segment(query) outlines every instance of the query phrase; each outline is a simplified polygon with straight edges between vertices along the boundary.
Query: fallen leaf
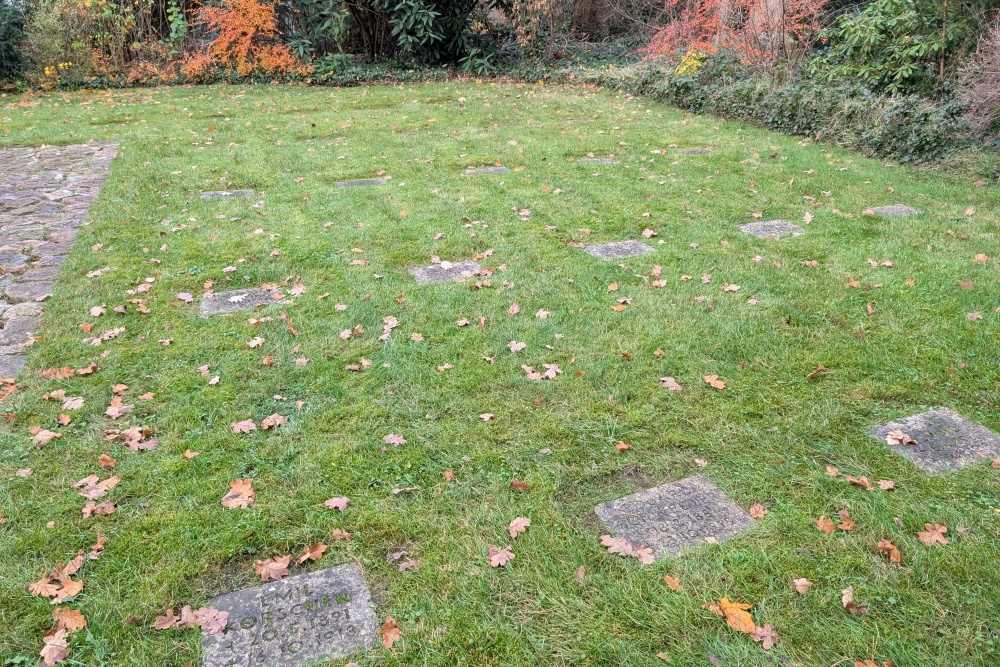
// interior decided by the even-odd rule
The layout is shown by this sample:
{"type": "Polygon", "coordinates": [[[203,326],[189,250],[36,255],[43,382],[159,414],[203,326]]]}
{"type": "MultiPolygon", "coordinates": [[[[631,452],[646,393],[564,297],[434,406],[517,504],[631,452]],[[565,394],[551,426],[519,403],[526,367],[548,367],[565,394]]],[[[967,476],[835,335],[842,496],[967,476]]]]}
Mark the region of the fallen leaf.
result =
{"type": "Polygon", "coordinates": [[[918,531],[916,534],[920,542],[928,546],[932,546],[936,544],[946,545],[950,542],[943,536],[948,530],[944,523],[936,522],[933,526],[929,523],[925,523],[925,531],[918,531]]]}
{"type": "Polygon", "coordinates": [[[826,534],[833,534],[836,530],[836,525],[830,520],[824,516],[822,516],[814,522],[817,528],[817,529],[826,534]]]}
{"type": "Polygon", "coordinates": [[[67,633],[71,634],[77,630],[81,629],[87,625],[87,621],[81,612],[64,607],[58,607],[53,610],[52,616],[58,628],[62,628],[66,629],[67,633]]]}
{"type": "Polygon", "coordinates": [[[230,482],[231,490],[221,498],[221,503],[224,507],[231,508],[246,508],[254,502],[255,496],[255,492],[252,488],[252,484],[250,479],[238,479],[230,482]]]}
{"type": "Polygon", "coordinates": [[[529,491],[531,488],[531,486],[515,478],[510,481],[509,487],[513,490],[518,491],[529,491]]]}
{"type": "Polygon", "coordinates": [[[349,502],[349,497],[334,497],[324,501],[324,505],[329,508],[333,509],[337,509],[342,512],[345,510],[349,502]]]}
{"type": "Polygon", "coordinates": [[[255,561],[253,567],[264,583],[270,580],[278,581],[289,574],[288,566],[291,558],[290,554],[274,558],[269,558],[263,561],[255,561]]]}
{"type": "Polygon", "coordinates": [[[313,545],[305,547],[295,562],[300,565],[307,561],[315,561],[319,559],[327,549],[327,546],[321,541],[313,544],[313,545]]]}
{"type": "Polygon", "coordinates": [[[855,523],[849,515],[848,510],[844,509],[838,511],[838,515],[843,522],[837,525],[838,529],[848,532],[854,532],[855,528],[855,523]]]}
{"type": "Polygon", "coordinates": [[[911,438],[905,433],[902,431],[897,429],[888,432],[885,437],[886,443],[890,445],[917,445],[917,441],[911,438]]]}
{"type": "Polygon", "coordinates": [[[805,595],[809,589],[812,585],[812,582],[804,578],[797,578],[792,581],[791,585],[791,589],[795,591],[801,595],[805,595]]]}
{"type": "Polygon", "coordinates": [[[862,614],[866,614],[868,610],[867,606],[862,606],[858,605],[853,602],[854,594],[853,586],[850,586],[842,591],[842,604],[844,609],[847,613],[862,614]]]}
{"type": "Polygon", "coordinates": [[[660,379],[662,386],[672,391],[682,391],[683,387],[672,377],[662,377],[658,379],[660,379]]]}
{"type": "Polygon", "coordinates": [[[401,634],[399,626],[392,616],[387,616],[385,623],[375,633],[381,637],[384,648],[391,649],[394,643],[401,640],[401,634]]]}
{"type": "Polygon", "coordinates": [[[510,546],[507,546],[501,549],[501,548],[494,546],[489,546],[488,551],[489,562],[492,567],[499,567],[504,566],[509,562],[515,559],[515,555],[512,551],[510,546]]]}
{"type": "Polygon", "coordinates": [[[395,434],[389,434],[383,437],[383,441],[387,443],[396,446],[406,444],[406,440],[403,436],[395,434]]]}
{"type": "Polygon", "coordinates": [[[531,519],[524,517],[518,517],[511,521],[508,527],[508,532],[512,538],[516,538],[520,533],[524,532],[531,523],[531,519]]]}
{"type": "Polygon", "coordinates": [[[751,638],[756,642],[762,642],[762,648],[765,650],[770,650],[773,646],[779,642],[779,635],[771,629],[771,625],[768,623],[761,627],[756,627],[754,631],[751,633],[751,638]]]}
{"type": "Polygon", "coordinates": [[[723,597],[719,602],[719,606],[725,616],[728,625],[732,628],[740,632],[749,634],[756,630],[756,626],[749,611],[752,605],[744,603],[732,602],[727,597],[723,597]]]}
{"type": "Polygon", "coordinates": [[[718,379],[718,375],[712,374],[710,375],[703,376],[703,380],[708,384],[714,388],[718,390],[723,390],[727,387],[724,382],[718,379]]]}
{"type": "Polygon", "coordinates": [[[43,660],[43,665],[48,666],[54,665],[64,660],[69,656],[70,652],[66,638],[67,630],[64,628],[59,628],[52,634],[43,637],[43,647],[39,654],[43,660]]]}
{"type": "Polygon", "coordinates": [[[165,630],[175,626],[179,619],[174,613],[172,609],[167,609],[165,615],[161,616],[157,616],[154,620],[153,628],[157,630],[165,630]]]}
{"type": "Polygon", "coordinates": [[[664,575],[663,580],[671,590],[676,591],[682,591],[682,587],[680,583],[679,578],[672,577],[669,575],[664,575]]]}
{"type": "Polygon", "coordinates": [[[756,518],[762,518],[768,514],[767,509],[760,503],[756,503],[752,506],[751,506],[748,512],[751,517],[756,518]]]}
{"type": "Polygon", "coordinates": [[[898,564],[901,562],[901,555],[897,547],[889,540],[883,539],[879,541],[877,548],[879,552],[884,555],[888,556],[891,562],[898,564]]]}
{"type": "Polygon", "coordinates": [[[233,433],[249,433],[252,431],[258,429],[252,418],[243,421],[230,423],[233,433]]]}

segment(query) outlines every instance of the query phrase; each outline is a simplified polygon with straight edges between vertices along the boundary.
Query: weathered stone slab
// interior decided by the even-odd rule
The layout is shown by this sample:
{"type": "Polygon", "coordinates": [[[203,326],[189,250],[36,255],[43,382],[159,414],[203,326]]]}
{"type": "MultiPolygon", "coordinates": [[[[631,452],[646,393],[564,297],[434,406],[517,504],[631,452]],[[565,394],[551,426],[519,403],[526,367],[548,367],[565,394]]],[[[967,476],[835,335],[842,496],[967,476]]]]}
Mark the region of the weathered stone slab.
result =
{"type": "Polygon", "coordinates": [[[25,282],[52,282],[57,281],[61,267],[57,266],[35,267],[33,266],[19,276],[17,280],[25,282]]]}
{"type": "Polygon", "coordinates": [[[26,357],[20,356],[0,356],[0,377],[5,378],[15,378],[21,370],[26,365],[26,357]]]}
{"type": "Polygon", "coordinates": [[[39,324],[39,319],[32,317],[16,317],[4,318],[0,322],[3,326],[0,329],[0,345],[7,345],[24,343],[29,335],[33,334],[38,330],[39,324]]]}
{"type": "Polygon", "coordinates": [[[339,187],[357,187],[378,186],[385,185],[386,181],[381,178],[373,178],[369,179],[361,179],[342,181],[335,183],[339,187]]]}
{"type": "Polygon", "coordinates": [[[32,301],[47,295],[51,294],[54,286],[52,282],[17,282],[6,286],[5,293],[10,300],[14,302],[32,301]]]}
{"type": "Polygon", "coordinates": [[[745,233],[754,235],[763,239],[772,238],[779,239],[783,236],[797,236],[805,232],[803,228],[783,220],[770,220],[739,225],[739,229],[745,233]]]}
{"type": "Polygon", "coordinates": [[[654,249],[636,240],[626,240],[624,241],[612,242],[584,247],[584,251],[591,255],[604,260],[609,260],[622,259],[649,253],[655,252],[654,249]]]}
{"type": "Polygon", "coordinates": [[[500,166],[489,166],[491,167],[469,168],[464,171],[462,175],[469,176],[486,175],[508,173],[510,169],[500,166]]]}
{"type": "Polygon", "coordinates": [[[378,625],[361,569],[353,562],[226,594],[208,601],[208,605],[229,614],[227,628],[215,635],[202,632],[202,667],[284,667],[331,658],[341,658],[369,647],[375,642],[378,625]]]}
{"type": "Polygon", "coordinates": [[[9,271],[23,267],[29,258],[24,254],[20,253],[14,253],[4,252],[0,254],[0,270],[9,271]]]}
{"type": "Polygon", "coordinates": [[[36,302],[26,302],[11,306],[3,311],[2,318],[4,320],[13,318],[28,317],[38,318],[42,316],[43,312],[43,304],[36,302]]]}
{"type": "Polygon", "coordinates": [[[712,155],[713,153],[712,149],[702,148],[691,148],[689,149],[681,149],[675,150],[675,153],[681,155],[712,155]]]}
{"type": "Polygon", "coordinates": [[[588,158],[590,157],[577,160],[578,163],[585,164],[595,164],[608,165],[619,164],[618,160],[611,158],[588,158]]]}
{"type": "Polygon", "coordinates": [[[925,472],[933,475],[956,471],[1000,455],[1000,435],[964,417],[957,412],[948,408],[941,408],[873,427],[872,434],[887,444],[890,449],[910,460],[925,472]],[[885,437],[892,431],[900,431],[910,438],[916,441],[915,445],[889,445],[885,437]]]}
{"type": "Polygon", "coordinates": [[[722,542],[749,530],[754,520],[706,477],[694,476],[646,490],[615,500],[596,505],[595,512],[615,537],[627,539],[634,547],[650,547],[656,559],[679,554],[685,549],[710,541],[722,542]]]}
{"type": "Polygon", "coordinates": [[[277,291],[270,291],[259,288],[248,288],[222,292],[217,292],[202,298],[200,305],[200,315],[205,316],[224,314],[253,309],[258,306],[280,303],[271,297],[277,291]]]}
{"type": "Polygon", "coordinates": [[[922,211],[905,205],[897,204],[889,205],[872,208],[871,211],[876,215],[884,217],[908,217],[920,214],[922,211]]]}
{"type": "Polygon", "coordinates": [[[479,272],[481,268],[477,261],[468,260],[456,263],[444,262],[422,267],[410,268],[409,272],[413,275],[418,284],[426,284],[435,282],[463,280],[479,272]]]}
{"type": "Polygon", "coordinates": [[[227,199],[243,197],[248,198],[254,196],[254,190],[250,189],[240,189],[242,190],[212,191],[201,192],[199,197],[203,200],[227,199]]]}

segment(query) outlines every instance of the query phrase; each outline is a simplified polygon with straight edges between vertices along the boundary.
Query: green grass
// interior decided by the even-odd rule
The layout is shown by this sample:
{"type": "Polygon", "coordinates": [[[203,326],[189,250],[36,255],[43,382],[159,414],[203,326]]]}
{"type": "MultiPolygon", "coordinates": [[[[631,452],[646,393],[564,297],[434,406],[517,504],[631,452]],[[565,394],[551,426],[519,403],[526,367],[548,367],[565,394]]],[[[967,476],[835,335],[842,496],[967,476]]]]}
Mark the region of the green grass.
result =
{"type": "Polygon", "coordinates": [[[998,665],[1000,478],[988,464],[931,478],[866,434],[869,425],[945,405],[999,431],[997,193],[950,177],[866,160],[854,154],[599,90],[465,83],[384,88],[201,87],[35,96],[36,107],[5,97],[0,136],[7,145],[61,144],[115,138],[123,148],[62,274],[19,389],[0,408],[17,416],[0,429],[0,656],[31,665],[51,624],[51,605],[25,587],[105,533],[106,553],[80,570],[86,587],[72,604],[90,623],[74,636],[73,664],[159,666],[198,662],[197,630],[152,631],[153,616],[256,582],[251,562],[325,540],[332,548],[312,569],[357,560],[364,568],[380,621],[392,614],[402,626],[403,643],[360,657],[364,665],[707,665],[710,652],[724,665],[849,665],[873,656],[901,667],[998,665]],[[594,504],[692,474],[706,474],[744,508],[761,501],[770,511],[748,535],[647,566],[605,552],[594,504]],[[174,295],[283,281],[309,288],[295,303],[259,311],[275,319],[253,326],[246,313],[205,319],[174,295]],[[456,262],[489,249],[492,287],[415,284],[406,269],[440,258],[456,262]],[[73,482],[97,471],[101,452],[118,459],[117,513],[83,520],[73,482]],[[752,604],[755,622],[771,624],[783,639],[769,654],[701,606],[724,596],[752,604]],[[656,253],[619,263],[600,261],[567,244],[637,238],[649,226],[656,253]],[[34,424],[55,430],[59,405],[40,396],[60,387],[87,400],[58,440],[38,451],[27,432],[34,424]],[[735,228],[756,214],[802,223],[808,233],[776,242],[745,236],[735,228]],[[129,423],[153,427],[160,448],[138,454],[103,438],[103,429],[129,423]],[[249,510],[227,510],[218,503],[233,479],[251,477],[258,496],[249,510]],[[826,464],[856,476],[896,480],[897,493],[868,492],[825,475],[826,464]],[[822,535],[810,522],[846,507],[858,524],[855,534],[822,535]],[[234,435],[229,423],[279,412],[291,420],[277,430],[234,435]],[[860,215],[867,207],[902,202],[926,211],[916,219],[886,220],[860,215]],[[115,423],[104,415],[113,383],[125,383],[135,412],[115,423]],[[92,376],[43,381],[39,369],[98,361],[103,368],[92,376]],[[81,322],[128,331],[101,349],[82,343],[81,322]],[[149,313],[110,314],[147,276],[149,313]],[[925,548],[913,534],[935,520],[948,524],[951,545],[925,548]],[[337,190],[335,180],[372,177],[381,169],[393,177],[385,188],[337,190]],[[200,201],[197,192],[223,188],[255,188],[255,200],[200,201]],[[529,381],[520,364],[557,363],[564,372],[556,380],[529,381]],[[511,544],[517,558],[503,569],[488,567],[487,546],[511,544]],[[521,172],[466,179],[463,167],[499,162],[521,172]],[[905,568],[896,569],[876,552],[882,537],[899,545],[905,568]],[[845,615],[839,596],[851,584],[868,615],[845,615]],[[504,528],[516,516],[531,517],[531,528],[512,543],[504,528]],[[401,574],[389,553],[407,549],[420,568],[401,574]],[[715,147],[711,156],[675,156],[669,145],[715,147]],[[588,152],[622,158],[616,166],[576,164],[588,152]],[[352,498],[343,514],[321,506],[335,494],[352,498]],[[401,322],[386,344],[376,341],[389,315],[401,322]],[[387,433],[403,434],[409,443],[380,452],[387,433]],[[643,280],[657,264],[667,285],[654,289],[643,280]],[[797,576],[815,582],[805,597],[788,588],[797,576]],[[375,362],[362,374],[343,370],[363,356],[375,362]],[[360,323],[366,333],[345,343],[337,334],[360,323]],[[717,392],[700,379],[714,372],[729,386],[717,392]],[[354,533],[348,545],[329,539],[333,527],[354,533]],[[680,576],[683,593],[666,588],[663,574],[680,576]],[[684,392],[663,389],[660,376],[676,377],[684,392]],[[514,476],[532,485],[527,493],[507,488],[514,476]],[[94,319],[87,310],[104,302],[110,313],[94,319]],[[622,313],[611,309],[623,296],[635,299],[622,313]],[[512,339],[528,345],[516,355],[505,347],[512,339]],[[419,485],[416,493],[392,495],[392,488],[419,485]],[[107,266],[114,270],[91,280],[85,272],[107,266]],[[806,379],[820,363],[831,372],[806,379]],[[287,333],[284,311],[300,334],[287,333]]]}

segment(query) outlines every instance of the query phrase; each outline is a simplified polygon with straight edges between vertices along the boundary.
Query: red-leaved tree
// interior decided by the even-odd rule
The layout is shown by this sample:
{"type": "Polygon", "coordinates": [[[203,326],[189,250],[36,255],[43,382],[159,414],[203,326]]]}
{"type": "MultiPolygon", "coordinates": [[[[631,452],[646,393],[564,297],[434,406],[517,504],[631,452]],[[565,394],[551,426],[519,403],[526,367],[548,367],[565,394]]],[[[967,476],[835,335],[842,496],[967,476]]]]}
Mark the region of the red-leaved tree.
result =
{"type": "Polygon", "coordinates": [[[205,5],[198,9],[196,23],[215,37],[198,52],[188,57],[184,63],[185,75],[196,81],[215,66],[237,71],[241,75],[246,76],[259,69],[269,74],[297,71],[304,73],[308,72],[294,56],[287,45],[279,42],[274,5],[266,1],[254,0],[225,0],[222,6],[205,5]]]}
{"type": "Polygon", "coordinates": [[[656,32],[650,42],[643,50],[649,57],[693,50],[712,53],[722,48],[732,49],[748,64],[768,64],[780,59],[795,60],[804,53],[804,48],[820,28],[820,19],[827,0],[666,0],[667,14],[673,17],[666,25],[656,32]]]}

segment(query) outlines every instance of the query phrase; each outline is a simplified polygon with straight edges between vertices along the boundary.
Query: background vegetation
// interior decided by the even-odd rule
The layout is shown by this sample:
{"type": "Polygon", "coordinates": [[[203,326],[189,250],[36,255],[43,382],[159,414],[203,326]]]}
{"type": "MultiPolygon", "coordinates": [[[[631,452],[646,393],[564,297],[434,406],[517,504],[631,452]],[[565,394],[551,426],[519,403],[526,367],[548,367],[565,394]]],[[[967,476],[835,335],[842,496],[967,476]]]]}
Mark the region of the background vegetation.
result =
{"type": "MultiPolygon", "coordinates": [[[[975,161],[998,142],[1000,105],[996,76],[1000,69],[999,0],[527,0],[0,0],[0,77],[9,87],[74,88],[180,83],[298,81],[339,85],[384,79],[405,80],[470,76],[593,82],[660,97],[684,109],[713,112],[790,133],[841,142],[880,157],[925,162],[948,157],[975,161]]],[[[979,163],[978,172],[991,177],[992,161],[979,163]]]]}

